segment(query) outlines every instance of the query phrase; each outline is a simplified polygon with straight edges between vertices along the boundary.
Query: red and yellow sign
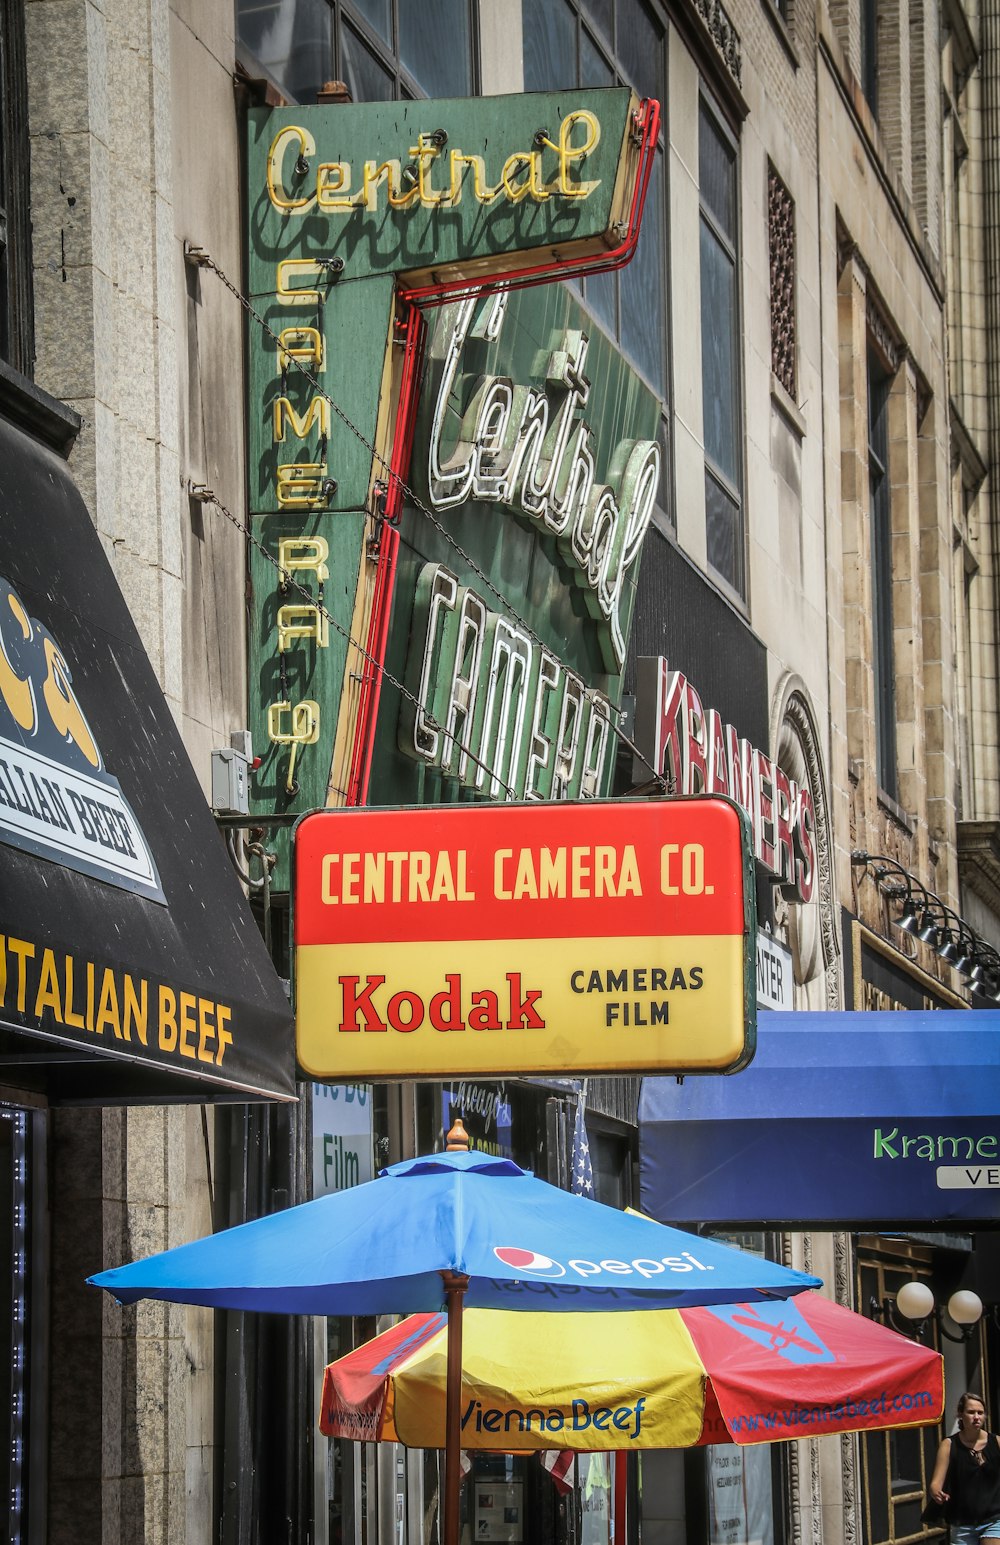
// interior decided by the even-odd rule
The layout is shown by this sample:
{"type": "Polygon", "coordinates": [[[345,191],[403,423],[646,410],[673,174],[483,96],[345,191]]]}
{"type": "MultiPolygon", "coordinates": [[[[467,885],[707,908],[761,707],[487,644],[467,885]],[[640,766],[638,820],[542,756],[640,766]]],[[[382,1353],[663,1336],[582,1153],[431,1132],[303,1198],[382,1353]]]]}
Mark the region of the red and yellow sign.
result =
{"type": "Polygon", "coordinates": [[[755,1026],[753,983],[754,894],[745,821],[735,805],[717,797],[640,803],[630,801],[321,811],[305,817],[295,829],[294,912],[297,1048],[301,1066],[319,1079],[402,1078],[595,1071],[728,1072],[745,1064],[753,1054],[755,1026]]]}

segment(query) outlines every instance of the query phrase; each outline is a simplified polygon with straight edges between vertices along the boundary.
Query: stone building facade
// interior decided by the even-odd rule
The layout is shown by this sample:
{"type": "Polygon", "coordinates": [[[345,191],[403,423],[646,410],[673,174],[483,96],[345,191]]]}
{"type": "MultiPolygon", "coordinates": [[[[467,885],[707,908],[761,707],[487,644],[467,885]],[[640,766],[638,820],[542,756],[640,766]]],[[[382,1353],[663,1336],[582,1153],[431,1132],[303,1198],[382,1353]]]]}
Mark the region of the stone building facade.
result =
{"type": "MultiPolygon", "coordinates": [[[[580,299],[662,403],[664,477],[647,544],[635,627],[644,651],[682,669],[704,703],[738,723],[745,659],[759,661],[759,749],[813,800],[815,887],[806,901],[760,870],[761,916],[793,957],[795,1009],[884,1007],[863,960],[887,960],[928,1002],[970,1004],[969,985],[930,946],[896,930],[900,896],[853,854],[881,856],[1000,949],[997,558],[993,460],[997,446],[997,21],[987,0],[414,0],[8,0],[0,11],[6,363],[82,418],[69,461],[207,796],[211,753],[247,724],[246,409],[245,211],[240,188],[247,106],[312,100],[325,81],[344,80],[355,99],[483,94],[621,83],[663,98],[663,130],[635,275],[584,285],[580,299]],[[205,252],[232,286],[191,257],[205,252]]],[[[309,1438],[278,1437],[293,1418],[308,1428],[315,1347],[165,1306],[121,1312],[78,1287],[87,1273],[306,1194],[306,1119],[168,1104],[51,1111],[46,1140],[52,1296],[36,1298],[44,1355],[28,1372],[49,1434],[26,1471],[30,1541],[330,1541],[333,1459],[309,1438]],[[67,1402],[63,1367],[71,1343],[80,1353],[67,1402]]],[[[902,1534],[850,1439],[794,1444],[769,1472],[766,1535],[771,1545],[888,1545],[902,1534]]],[[[418,1464],[384,1456],[340,1477],[343,1538],[364,1538],[390,1542],[399,1516],[422,1519],[428,1495],[418,1464]]],[[[710,1540],[704,1472],[673,1454],[643,1467],[642,1534],[648,1545],[710,1540]]],[[[843,1234],[788,1235],[772,1243],[860,1310],[858,1264],[865,1251],[895,1281],[876,1244],[843,1234]]],[[[625,1081],[594,1080],[588,1107],[627,1177],[634,1148],[635,1089],[625,1081]]],[[[380,1133],[393,1158],[414,1149],[420,1121],[415,1095],[389,1096],[380,1133]]]]}

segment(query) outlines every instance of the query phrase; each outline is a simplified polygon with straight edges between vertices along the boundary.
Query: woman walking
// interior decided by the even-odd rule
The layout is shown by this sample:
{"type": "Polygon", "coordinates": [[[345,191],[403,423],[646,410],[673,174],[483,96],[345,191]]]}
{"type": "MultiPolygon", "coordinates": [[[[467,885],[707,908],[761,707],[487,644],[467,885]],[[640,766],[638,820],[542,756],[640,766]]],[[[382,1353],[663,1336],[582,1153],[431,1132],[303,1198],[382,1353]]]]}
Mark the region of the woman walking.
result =
{"type": "Polygon", "coordinates": [[[945,1507],[951,1532],[951,1545],[974,1545],[983,1540],[1000,1540],[1000,1440],[985,1429],[985,1407],[979,1396],[967,1391],[958,1400],[958,1431],[940,1444],[929,1490],[932,1501],[945,1507]]]}

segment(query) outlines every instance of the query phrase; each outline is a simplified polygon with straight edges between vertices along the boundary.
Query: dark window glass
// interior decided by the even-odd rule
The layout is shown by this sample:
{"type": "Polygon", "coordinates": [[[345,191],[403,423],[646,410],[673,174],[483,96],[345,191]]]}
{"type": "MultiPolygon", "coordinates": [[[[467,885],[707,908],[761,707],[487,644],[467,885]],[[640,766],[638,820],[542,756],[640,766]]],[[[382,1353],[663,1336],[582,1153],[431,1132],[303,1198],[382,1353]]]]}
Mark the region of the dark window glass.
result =
{"type": "Polygon", "coordinates": [[[860,15],[860,32],[861,84],[865,98],[873,114],[877,117],[878,107],[878,73],[877,44],[878,0],[861,0],[860,15]]]}
{"type": "Polygon", "coordinates": [[[354,0],[356,8],[375,31],[387,44],[391,44],[392,35],[391,26],[391,0],[354,0]]]}
{"type": "Polygon", "coordinates": [[[588,1130],[593,1172],[594,1194],[596,1200],[620,1210],[631,1205],[631,1157],[627,1138],[597,1130],[592,1117],[588,1130]]]}
{"type": "Polygon", "coordinates": [[[739,596],[745,596],[745,569],[743,499],[743,438],[738,279],[736,169],[736,151],[712,113],[703,102],[700,115],[699,156],[701,210],[700,249],[703,420],[706,466],[706,530],[708,563],[739,596]]]}
{"type": "Polygon", "coordinates": [[[8,1521],[2,1537],[17,1545],[27,1538],[28,1409],[27,1394],[29,1331],[28,1268],[28,1130],[26,1113],[7,1108],[0,1112],[0,1451],[5,1456],[0,1471],[0,1526],[4,1516],[8,1521]]]}
{"type": "Polygon", "coordinates": [[[565,0],[524,0],[522,11],[524,74],[525,90],[530,91],[548,91],[577,85],[576,18],[565,0]]]}
{"type": "Polygon", "coordinates": [[[8,134],[6,116],[7,92],[5,88],[6,61],[7,51],[4,38],[2,22],[0,22],[0,357],[7,359],[9,355],[9,322],[7,245],[8,241],[7,198],[7,158],[6,150],[8,134]]]}
{"type": "MultiPolygon", "coordinates": [[[[666,87],[665,48],[662,28],[640,0],[537,0],[521,0],[526,89],[535,90],[627,84],[639,94],[664,102],[666,87]]],[[[623,270],[577,281],[572,287],[582,296],[593,315],[659,395],[666,395],[667,326],[665,166],[662,149],[654,163],[637,254],[623,270]]]]}
{"type": "Polygon", "coordinates": [[[327,0],[275,0],[271,3],[260,4],[250,0],[238,0],[238,31],[240,39],[287,95],[299,102],[310,103],[315,101],[317,91],[331,76],[331,11],[327,0]]]}
{"type": "Polygon", "coordinates": [[[615,85],[614,70],[586,29],[582,29],[580,59],[580,85],[586,87],[606,87],[615,85]]]}
{"type": "Polygon", "coordinates": [[[642,229],[636,255],[620,274],[620,335],[623,349],[661,395],[666,391],[665,368],[666,299],[662,276],[665,223],[664,200],[664,163],[662,157],[657,157],[651,174],[642,229]]]}
{"type": "Polygon", "coordinates": [[[736,385],[738,370],[735,329],[736,293],[736,269],[732,256],[721,244],[709,223],[703,219],[701,226],[701,301],[704,435],[706,452],[716,466],[735,484],[739,483],[738,404],[736,385]]]}
{"type": "Polygon", "coordinates": [[[745,580],[742,515],[740,501],[707,470],[706,475],[706,532],[708,560],[713,569],[740,595],[744,594],[745,580]]]}
{"type": "Polygon", "coordinates": [[[585,287],[587,303],[611,336],[618,337],[618,301],[619,283],[617,273],[611,272],[587,278],[585,287]]]}
{"type": "Polygon", "coordinates": [[[392,100],[395,94],[395,82],[393,76],[384,68],[351,28],[344,24],[341,35],[341,73],[354,101],[360,102],[392,100]]]}
{"type": "Polygon", "coordinates": [[[644,7],[638,4],[625,4],[618,0],[616,25],[617,52],[622,74],[642,97],[654,97],[663,102],[662,33],[644,7]]]}
{"type": "Polygon", "coordinates": [[[318,88],[333,77],[345,80],[355,101],[386,100],[411,97],[418,92],[431,96],[472,95],[475,91],[472,58],[472,0],[435,0],[434,6],[417,0],[349,0],[236,0],[237,38],[290,99],[306,104],[314,102],[318,88]]]}
{"type": "Polygon", "coordinates": [[[722,233],[732,242],[735,235],[736,184],[735,177],[735,151],[716,125],[714,118],[703,108],[701,115],[701,131],[699,137],[699,184],[702,207],[712,214],[722,233]]]}
{"type": "Polygon", "coordinates": [[[868,353],[868,422],[869,496],[871,525],[873,622],[873,660],[876,742],[876,771],[880,786],[892,799],[898,798],[896,738],[895,674],[893,656],[892,545],[890,494],[888,468],[888,408],[891,379],[873,352],[868,353]]]}
{"type": "Polygon", "coordinates": [[[468,0],[435,0],[431,5],[425,0],[398,0],[399,32],[399,54],[402,63],[429,97],[467,96],[472,90],[470,21],[468,0]]]}
{"type": "Polygon", "coordinates": [[[610,47],[614,38],[613,0],[583,0],[583,9],[601,35],[605,43],[610,47]]]}
{"type": "Polygon", "coordinates": [[[32,375],[34,362],[28,174],[29,155],[27,113],[27,93],[24,66],[23,6],[16,0],[0,2],[0,357],[26,375],[32,375]]]}

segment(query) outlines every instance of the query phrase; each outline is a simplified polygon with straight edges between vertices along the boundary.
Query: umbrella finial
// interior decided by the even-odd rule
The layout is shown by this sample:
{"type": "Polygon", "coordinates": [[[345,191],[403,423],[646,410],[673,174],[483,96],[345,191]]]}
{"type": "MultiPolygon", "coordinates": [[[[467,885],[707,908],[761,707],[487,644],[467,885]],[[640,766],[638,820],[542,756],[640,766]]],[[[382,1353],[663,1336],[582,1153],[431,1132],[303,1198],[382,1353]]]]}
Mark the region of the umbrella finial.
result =
{"type": "Polygon", "coordinates": [[[446,1136],[446,1151],[450,1152],[455,1151],[470,1150],[470,1140],[461,1118],[458,1116],[446,1136]]]}

